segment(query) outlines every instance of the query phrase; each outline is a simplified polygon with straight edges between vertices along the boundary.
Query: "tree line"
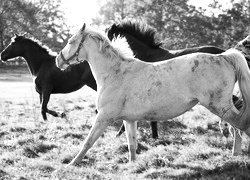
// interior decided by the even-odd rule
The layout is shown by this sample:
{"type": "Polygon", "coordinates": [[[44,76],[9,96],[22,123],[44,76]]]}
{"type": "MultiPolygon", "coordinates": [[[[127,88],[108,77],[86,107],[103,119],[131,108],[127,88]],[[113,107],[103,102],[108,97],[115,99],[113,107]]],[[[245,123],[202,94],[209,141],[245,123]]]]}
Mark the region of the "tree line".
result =
{"type": "Polygon", "coordinates": [[[60,9],[61,0],[12,0],[14,1],[6,0],[1,0],[0,3],[0,52],[9,44],[11,38],[15,33],[20,34],[26,33],[30,36],[35,38],[41,41],[53,50],[57,52],[64,46],[66,41],[70,37],[69,28],[65,23],[65,19],[64,14],[60,9]]]}
{"type": "MultiPolygon", "coordinates": [[[[99,0],[101,5],[97,16],[92,19],[94,25],[107,28],[113,23],[118,23],[124,19],[136,19],[144,21],[148,24],[156,29],[159,39],[165,42],[165,48],[172,49],[178,49],[196,46],[207,45],[214,45],[226,49],[233,47],[239,41],[250,33],[250,0],[231,0],[231,6],[226,7],[215,0],[208,6],[213,13],[209,13],[208,10],[200,8],[190,5],[188,0],[107,0],[105,1],[99,0]]],[[[63,47],[71,35],[69,29],[71,28],[67,26],[64,12],[60,8],[62,0],[0,0],[0,52],[9,42],[14,33],[27,33],[41,41],[53,50],[57,52],[63,47]]]]}
{"type": "Polygon", "coordinates": [[[189,4],[188,0],[115,0],[117,1],[109,0],[101,6],[99,13],[99,16],[93,19],[93,23],[100,25],[105,24],[109,24],[120,21],[127,18],[138,19],[142,20],[156,29],[160,39],[164,41],[167,49],[178,49],[196,46],[207,45],[213,45],[227,49],[232,47],[250,33],[250,0],[231,0],[230,6],[225,6],[219,3],[219,1],[215,0],[209,6],[209,10],[195,7],[195,6],[189,4]],[[210,10],[213,13],[209,13],[210,10]]]}

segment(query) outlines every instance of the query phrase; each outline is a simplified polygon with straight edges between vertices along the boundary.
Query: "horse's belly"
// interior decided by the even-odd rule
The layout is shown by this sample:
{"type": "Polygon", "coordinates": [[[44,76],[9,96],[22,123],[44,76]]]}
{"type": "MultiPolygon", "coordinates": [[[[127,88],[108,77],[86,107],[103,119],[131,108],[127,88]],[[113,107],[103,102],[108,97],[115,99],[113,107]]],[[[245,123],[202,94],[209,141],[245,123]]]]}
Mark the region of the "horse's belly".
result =
{"type": "Polygon", "coordinates": [[[162,100],[157,102],[155,101],[151,103],[142,103],[144,102],[139,103],[137,103],[141,101],[135,102],[127,102],[125,105],[123,113],[127,120],[141,120],[154,121],[165,120],[173,118],[178,116],[184,113],[189,110],[199,102],[195,99],[185,99],[181,100],[177,98],[176,99],[172,98],[172,100],[166,101],[162,100]]]}

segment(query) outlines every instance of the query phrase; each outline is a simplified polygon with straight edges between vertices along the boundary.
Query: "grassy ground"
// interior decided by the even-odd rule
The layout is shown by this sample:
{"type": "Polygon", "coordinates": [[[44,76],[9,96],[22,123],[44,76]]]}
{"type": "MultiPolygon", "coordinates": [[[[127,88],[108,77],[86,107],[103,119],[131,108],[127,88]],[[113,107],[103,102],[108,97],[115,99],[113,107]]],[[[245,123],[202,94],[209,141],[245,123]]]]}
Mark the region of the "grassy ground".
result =
{"type": "Polygon", "coordinates": [[[6,180],[61,179],[69,180],[96,179],[128,180],[161,179],[250,179],[250,153],[248,147],[249,138],[243,135],[243,155],[236,157],[231,156],[232,138],[227,139],[220,134],[218,127],[218,118],[199,105],[183,115],[171,120],[159,123],[159,140],[151,139],[151,131],[148,123],[139,122],[138,137],[139,146],[136,163],[128,163],[125,134],[118,138],[115,137],[121,121],[108,128],[104,135],[97,141],[79,166],[66,168],[66,164],[76,155],[88,133],[95,115],[95,92],[87,87],[70,94],[58,95],[52,95],[49,105],[50,108],[60,111],[64,111],[67,115],[67,119],[55,118],[48,114],[48,121],[43,121],[41,116],[38,95],[35,91],[31,78],[26,68],[0,68],[0,180],[6,180]]]}

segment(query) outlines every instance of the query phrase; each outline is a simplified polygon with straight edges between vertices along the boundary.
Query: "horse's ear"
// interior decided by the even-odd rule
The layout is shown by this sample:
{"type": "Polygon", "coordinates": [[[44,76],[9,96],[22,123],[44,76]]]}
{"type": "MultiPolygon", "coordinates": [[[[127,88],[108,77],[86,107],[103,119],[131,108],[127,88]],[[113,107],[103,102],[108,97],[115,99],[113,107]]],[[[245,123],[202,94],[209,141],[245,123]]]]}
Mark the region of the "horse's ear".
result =
{"type": "Polygon", "coordinates": [[[118,26],[117,25],[116,23],[112,23],[114,24],[110,27],[113,29],[114,29],[118,26]]]}
{"type": "Polygon", "coordinates": [[[15,38],[16,37],[20,37],[19,36],[17,33],[14,33],[15,38]]]}
{"type": "Polygon", "coordinates": [[[82,29],[81,27],[81,32],[84,32],[86,27],[86,24],[84,22],[82,29]]]}

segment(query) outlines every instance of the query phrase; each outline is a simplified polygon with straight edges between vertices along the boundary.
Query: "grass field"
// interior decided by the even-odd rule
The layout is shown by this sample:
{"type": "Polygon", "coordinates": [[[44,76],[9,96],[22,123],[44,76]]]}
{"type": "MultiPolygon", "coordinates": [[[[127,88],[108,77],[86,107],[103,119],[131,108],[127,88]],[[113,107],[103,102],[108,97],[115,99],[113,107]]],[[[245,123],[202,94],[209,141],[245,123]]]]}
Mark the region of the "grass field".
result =
{"type": "Polygon", "coordinates": [[[43,121],[41,115],[38,95],[35,91],[32,80],[26,67],[20,68],[0,67],[0,180],[14,180],[54,179],[67,180],[100,179],[123,180],[166,179],[206,179],[231,180],[250,179],[250,151],[248,147],[249,138],[243,135],[243,155],[235,157],[231,156],[232,142],[231,136],[227,139],[220,134],[218,126],[219,119],[198,105],[190,111],[179,117],[158,124],[159,130],[159,140],[151,139],[151,130],[148,123],[139,122],[138,135],[139,148],[137,154],[137,160],[133,163],[129,163],[125,137],[124,133],[119,138],[115,137],[121,121],[109,127],[90,150],[80,165],[66,168],[66,164],[73,158],[80,149],[83,142],[88,133],[95,115],[95,92],[88,87],[84,87],[80,90],[70,94],[52,95],[49,104],[50,108],[60,111],[64,111],[67,115],[66,119],[56,118],[48,115],[48,121],[43,121]]]}

